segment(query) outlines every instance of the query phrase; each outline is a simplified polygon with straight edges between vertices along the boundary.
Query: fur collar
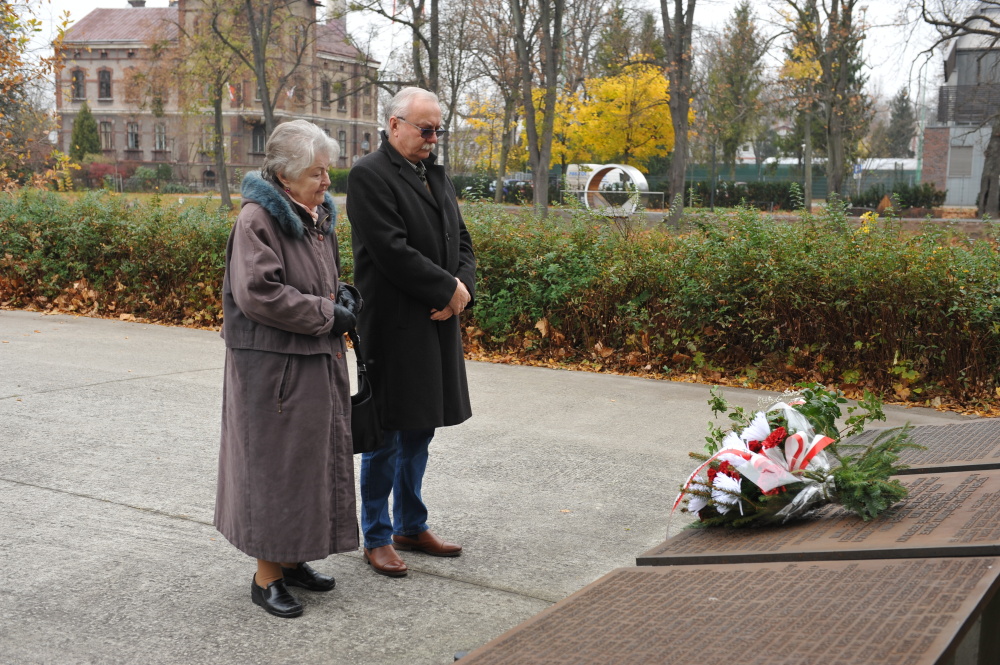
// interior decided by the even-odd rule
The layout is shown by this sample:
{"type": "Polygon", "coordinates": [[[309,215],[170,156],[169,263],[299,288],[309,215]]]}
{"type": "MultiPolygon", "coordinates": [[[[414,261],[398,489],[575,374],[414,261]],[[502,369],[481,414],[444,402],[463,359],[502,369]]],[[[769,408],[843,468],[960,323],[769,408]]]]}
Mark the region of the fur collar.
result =
{"type": "MultiPolygon", "coordinates": [[[[298,210],[294,203],[271,183],[260,176],[259,172],[253,171],[247,173],[242,181],[241,192],[244,202],[255,202],[265,209],[277,223],[280,229],[286,234],[296,238],[302,238],[305,234],[305,226],[298,210]]],[[[328,217],[323,221],[321,230],[324,234],[328,234],[332,231],[336,215],[336,208],[332,196],[327,191],[324,203],[321,207],[320,218],[326,213],[328,217]]]]}

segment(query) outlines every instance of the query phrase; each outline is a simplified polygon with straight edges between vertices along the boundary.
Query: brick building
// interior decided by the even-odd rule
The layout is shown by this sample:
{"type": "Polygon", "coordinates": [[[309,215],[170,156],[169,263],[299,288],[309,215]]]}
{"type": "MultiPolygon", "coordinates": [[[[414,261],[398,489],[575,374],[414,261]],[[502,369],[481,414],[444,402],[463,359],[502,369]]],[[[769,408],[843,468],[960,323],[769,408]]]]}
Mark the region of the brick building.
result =
{"type": "MultiPolygon", "coordinates": [[[[145,0],[129,0],[129,7],[94,10],[68,29],[61,47],[65,65],[56,79],[56,107],[60,120],[59,149],[68,153],[73,124],[81,105],[86,101],[97,122],[103,155],[124,168],[170,164],[175,180],[193,186],[214,188],[216,178],[213,152],[214,116],[210,104],[192,95],[200,86],[181,79],[170,62],[185,50],[182,35],[204,18],[201,0],[172,0],[169,7],[145,8],[145,0]]],[[[334,166],[345,168],[378,145],[377,94],[374,84],[377,65],[347,42],[345,20],[334,12],[344,0],[338,0],[324,19],[317,0],[297,0],[290,5],[294,15],[311,23],[306,56],[275,109],[276,122],[301,118],[314,122],[340,143],[341,153],[334,166]]],[[[262,163],[266,136],[263,113],[253,74],[245,69],[227,84],[223,107],[226,158],[231,173],[255,169],[262,163]]]]}

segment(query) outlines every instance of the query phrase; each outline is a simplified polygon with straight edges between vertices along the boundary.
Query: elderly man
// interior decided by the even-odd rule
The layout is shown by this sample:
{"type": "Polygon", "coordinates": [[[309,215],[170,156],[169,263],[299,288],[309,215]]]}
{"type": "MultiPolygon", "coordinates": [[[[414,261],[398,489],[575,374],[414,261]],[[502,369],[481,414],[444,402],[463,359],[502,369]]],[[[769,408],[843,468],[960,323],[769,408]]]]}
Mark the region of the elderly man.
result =
{"type": "Polygon", "coordinates": [[[441,135],[442,112],[436,94],[414,87],[402,89],[388,104],[379,150],[360,159],[349,172],[346,209],[352,226],[355,283],[366,301],[358,326],[385,433],[385,447],[362,456],[360,481],[365,559],[376,573],[393,577],[405,576],[408,569],[395,550],[419,551],[434,556],[459,557],[462,547],[442,540],[428,529],[428,512],[420,494],[434,428],[460,424],[471,416],[459,316],[471,304],[475,288],[475,255],[456,200],[455,188],[432,152],[441,135]],[[389,492],[393,495],[392,520],[389,514],[389,492]]]}

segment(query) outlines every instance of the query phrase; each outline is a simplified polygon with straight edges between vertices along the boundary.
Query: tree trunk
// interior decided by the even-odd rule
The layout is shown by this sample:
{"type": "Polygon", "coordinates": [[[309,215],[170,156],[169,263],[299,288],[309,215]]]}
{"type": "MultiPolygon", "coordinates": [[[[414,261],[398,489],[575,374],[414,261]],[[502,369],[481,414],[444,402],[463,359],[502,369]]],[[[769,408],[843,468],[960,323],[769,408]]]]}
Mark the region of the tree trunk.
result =
{"type": "Polygon", "coordinates": [[[224,134],[223,99],[223,84],[217,88],[214,101],[215,128],[214,145],[215,160],[217,173],[216,180],[219,186],[221,201],[219,205],[227,210],[232,210],[233,206],[230,195],[225,155],[224,134]]]}
{"type": "Polygon", "coordinates": [[[991,136],[984,155],[984,162],[977,211],[977,216],[989,215],[994,220],[1000,219],[1000,119],[994,121],[991,136]]]}
{"type": "Polygon", "coordinates": [[[245,0],[245,5],[247,12],[248,28],[254,60],[254,71],[258,93],[260,97],[264,118],[266,134],[269,138],[275,127],[274,108],[272,104],[267,80],[266,39],[261,33],[264,24],[257,25],[259,17],[255,14],[252,0],[245,0]]]}
{"type": "Polygon", "coordinates": [[[828,107],[827,118],[827,171],[828,193],[835,193],[844,198],[845,157],[843,117],[831,102],[828,107]]]}
{"type": "Polygon", "coordinates": [[[521,73],[521,89],[524,104],[529,156],[532,172],[534,209],[541,216],[546,216],[548,211],[548,171],[551,158],[551,148],[554,126],[554,114],[561,54],[562,22],[565,0],[544,0],[540,0],[540,13],[541,53],[544,60],[542,74],[545,92],[543,105],[545,112],[542,122],[542,130],[540,136],[536,125],[537,117],[533,96],[532,65],[525,32],[524,14],[519,0],[513,0],[512,6],[518,62],[521,73]]]}
{"type": "Polygon", "coordinates": [[[677,225],[682,214],[688,152],[689,109],[690,105],[691,40],[693,27],[693,17],[696,0],[689,0],[686,11],[683,0],[674,0],[674,12],[671,18],[669,0],[660,0],[663,29],[663,43],[666,56],[666,71],[669,82],[669,104],[674,135],[674,149],[671,160],[669,175],[671,201],[668,205],[672,213],[667,221],[677,225]]]}
{"type": "Polygon", "coordinates": [[[516,102],[512,99],[508,99],[505,103],[503,123],[502,127],[501,144],[498,168],[495,187],[494,200],[497,203],[503,203],[503,185],[506,173],[508,156],[511,148],[512,132],[510,128],[514,107],[516,102]]]}
{"type": "Polygon", "coordinates": [[[813,190],[812,165],[812,108],[808,107],[805,113],[805,125],[803,157],[804,183],[804,204],[807,212],[811,212],[812,208],[813,190]]]}

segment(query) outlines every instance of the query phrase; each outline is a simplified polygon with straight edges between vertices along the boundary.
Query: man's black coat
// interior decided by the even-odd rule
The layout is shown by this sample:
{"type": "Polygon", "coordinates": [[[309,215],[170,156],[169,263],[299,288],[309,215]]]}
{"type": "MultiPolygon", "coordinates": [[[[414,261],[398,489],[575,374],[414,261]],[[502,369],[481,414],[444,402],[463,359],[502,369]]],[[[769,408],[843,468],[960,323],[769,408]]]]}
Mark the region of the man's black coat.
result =
{"type": "Polygon", "coordinates": [[[346,209],[351,226],[354,258],[354,282],[365,300],[358,327],[370,375],[385,429],[422,429],[459,424],[471,416],[459,316],[439,323],[430,319],[432,309],[445,309],[454,293],[457,276],[475,298],[475,259],[470,238],[459,209],[454,186],[432,155],[424,161],[431,193],[421,182],[412,166],[390,144],[384,132],[379,149],[357,161],[349,173],[346,209]]]}

